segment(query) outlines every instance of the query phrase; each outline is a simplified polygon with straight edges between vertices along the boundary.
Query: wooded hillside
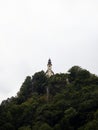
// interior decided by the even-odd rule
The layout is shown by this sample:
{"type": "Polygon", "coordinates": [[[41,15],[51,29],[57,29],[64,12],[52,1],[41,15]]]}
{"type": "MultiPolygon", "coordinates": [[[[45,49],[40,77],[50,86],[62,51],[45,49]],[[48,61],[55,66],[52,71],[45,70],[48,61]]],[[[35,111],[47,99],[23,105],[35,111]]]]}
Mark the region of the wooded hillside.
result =
{"type": "Polygon", "coordinates": [[[44,71],[39,72],[34,74],[32,77],[28,76],[27,76],[18,93],[16,97],[9,98],[1,103],[0,108],[0,130],[98,130],[98,78],[96,75],[92,74],[88,71],[77,66],[75,66],[70,69],[68,73],[55,74],[49,78],[47,78],[44,71]]]}

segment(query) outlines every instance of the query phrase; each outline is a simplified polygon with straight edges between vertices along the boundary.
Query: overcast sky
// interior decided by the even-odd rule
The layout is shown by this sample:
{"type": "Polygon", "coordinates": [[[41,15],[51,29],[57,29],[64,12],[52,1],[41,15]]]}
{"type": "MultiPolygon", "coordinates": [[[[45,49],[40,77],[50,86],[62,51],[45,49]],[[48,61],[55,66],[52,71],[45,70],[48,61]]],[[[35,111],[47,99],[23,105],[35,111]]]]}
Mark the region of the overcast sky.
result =
{"type": "Polygon", "coordinates": [[[98,0],[0,0],[0,101],[12,96],[15,96],[19,90],[26,76],[30,75],[30,76],[37,72],[42,70],[46,71],[47,67],[47,62],[48,58],[51,58],[53,66],[53,71],[56,73],[64,72],[65,74],[73,65],[78,65],[88,70],[92,73],[98,74],[98,0]]]}

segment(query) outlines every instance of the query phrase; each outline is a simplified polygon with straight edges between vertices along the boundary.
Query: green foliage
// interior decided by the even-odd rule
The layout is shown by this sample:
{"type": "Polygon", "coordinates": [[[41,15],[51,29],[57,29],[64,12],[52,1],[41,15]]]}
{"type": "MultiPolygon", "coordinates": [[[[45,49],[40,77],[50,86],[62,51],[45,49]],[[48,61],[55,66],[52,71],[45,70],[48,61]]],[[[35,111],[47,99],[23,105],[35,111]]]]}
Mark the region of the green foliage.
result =
{"type": "Polygon", "coordinates": [[[45,123],[41,125],[39,129],[40,130],[54,130],[47,124],[45,123]]]}
{"type": "Polygon", "coordinates": [[[79,130],[98,130],[98,121],[94,120],[89,122],[88,122],[85,126],[80,128],[79,130]]]}
{"type": "Polygon", "coordinates": [[[9,98],[1,103],[0,108],[0,130],[98,130],[98,77],[92,74],[86,70],[81,68],[82,67],[74,66],[69,71],[69,73],[65,74],[56,74],[52,76],[48,79],[43,71],[36,73],[35,73],[33,77],[27,76],[18,93],[16,97],[9,98]],[[47,88],[48,86],[49,91],[48,94],[49,94],[48,101],[47,98],[47,88]]]}
{"type": "Polygon", "coordinates": [[[47,83],[47,78],[44,72],[45,71],[43,71],[36,73],[33,77],[32,81],[33,85],[33,91],[38,93],[39,94],[44,94],[46,92],[46,88],[45,87],[47,83]]]}
{"type": "Polygon", "coordinates": [[[31,130],[30,126],[23,126],[18,129],[19,130],[31,130]]]}
{"type": "Polygon", "coordinates": [[[86,70],[81,68],[82,67],[76,66],[72,67],[69,71],[70,75],[69,74],[70,80],[70,81],[79,80],[80,81],[90,78],[91,75],[89,71],[86,70]]]}
{"type": "Polygon", "coordinates": [[[10,123],[8,123],[6,122],[3,126],[2,128],[1,126],[1,130],[14,130],[14,126],[10,123]]]}
{"type": "Polygon", "coordinates": [[[76,116],[77,113],[75,109],[71,107],[71,108],[68,109],[64,111],[64,116],[66,119],[67,120],[71,119],[72,117],[76,116]]]}
{"type": "Polygon", "coordinates": [[[19,92],[18,93],[18,102],[21,103],[25,101],[30,97],[31,97],[33,90],[32,81],[30,76],[27,76],[22,86],[21,87],[19,92]]]}
{"type": "Polygon", "coordinates": [[[61,130],[61,128],[60,124],[56,124],[54,127],[54,130],[61,130]]]}

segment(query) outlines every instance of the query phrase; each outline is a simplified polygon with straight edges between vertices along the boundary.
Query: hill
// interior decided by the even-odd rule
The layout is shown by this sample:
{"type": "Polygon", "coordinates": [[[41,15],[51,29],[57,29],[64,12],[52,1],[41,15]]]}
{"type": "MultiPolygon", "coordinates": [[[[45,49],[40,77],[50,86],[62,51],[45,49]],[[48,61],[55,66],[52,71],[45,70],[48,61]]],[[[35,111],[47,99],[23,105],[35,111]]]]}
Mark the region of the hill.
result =
{"type": "Polygon", "coordinates": [[[49,78],[47,78],[45,72],[43,71],[36,73],[31,77],[27,76],[18,93],[16,97],[13,97],[9,98],[1,103],[0,108],[0,130],[98,130],[98,78],[96,75],[92,74],[88,71],[77,66],[73,66],[69,71],[69,73],[65,73],[57,74],[54,75],[49,78]]]}

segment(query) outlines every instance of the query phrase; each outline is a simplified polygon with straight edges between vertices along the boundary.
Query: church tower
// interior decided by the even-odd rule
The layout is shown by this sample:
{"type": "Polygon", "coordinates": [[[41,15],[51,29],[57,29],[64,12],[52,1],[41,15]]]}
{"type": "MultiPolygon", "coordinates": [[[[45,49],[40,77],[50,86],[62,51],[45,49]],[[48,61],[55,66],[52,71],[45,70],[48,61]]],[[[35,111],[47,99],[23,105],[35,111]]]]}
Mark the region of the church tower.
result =
{"type": "Polygon", "coordinates": [[[49,59],[48,62],[47,67],[46,76],[50,77],[55,74],[54,73],[52,70],[52,66],[51,59],[49,59]]]}

